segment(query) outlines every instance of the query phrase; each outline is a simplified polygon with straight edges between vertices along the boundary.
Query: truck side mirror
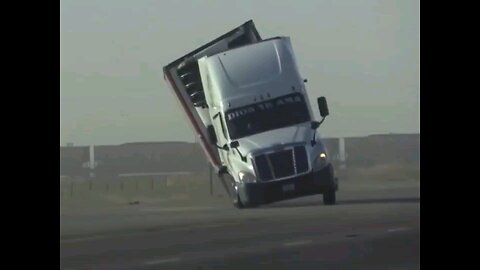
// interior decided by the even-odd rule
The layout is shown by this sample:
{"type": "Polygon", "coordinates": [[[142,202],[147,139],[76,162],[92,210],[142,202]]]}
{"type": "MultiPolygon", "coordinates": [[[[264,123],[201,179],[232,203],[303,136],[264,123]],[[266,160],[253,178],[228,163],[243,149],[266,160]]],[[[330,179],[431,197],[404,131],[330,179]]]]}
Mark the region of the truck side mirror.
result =
{"type": "Polygon", "coordinates": [[[230,143],[230,147],[233,148],[238,148],[239,146],[239,142],[237,141],[233,141],[230,143]]]}
{"type": "Polygon", "coordinates": [[[233,149],[236,149],[237,152],[240,156],[243,162],[247,162],[246,156],[243,156],[243,155],[238,148],[239,146],[239,142],[237,141],[233,141],[230,143],[230,147],[233,149]]]}
{"type": "Polygon", "coordinates": [[[215,132],[213,125],[209,125],[207,128],[207,130],[209,138],[210,143],[216,145],[217,141],[216,133],[215,132]]]}
{"type": "Polygon", "coordinates": [[[320,122],[316,121],[312,121],[311,123],[311,127],[314,131],[315,130],[320,126],[320,122]]]}
{"type": "Polygon", "coordinates": [[[326,98],[322,96],[323,97],[319,97],[317,100],[318,105],[321,117],[325,117],[329,115],[329,111],[327,103],[326,98]]]}

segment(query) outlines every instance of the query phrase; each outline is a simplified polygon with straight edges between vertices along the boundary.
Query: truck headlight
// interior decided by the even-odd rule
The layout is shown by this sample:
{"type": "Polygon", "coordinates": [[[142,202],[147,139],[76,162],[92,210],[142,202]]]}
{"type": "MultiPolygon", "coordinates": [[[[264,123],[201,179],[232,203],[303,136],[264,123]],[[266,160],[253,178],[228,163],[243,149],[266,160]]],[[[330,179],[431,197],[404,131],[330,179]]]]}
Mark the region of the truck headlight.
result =
{"type": "Polygon", "coordinates": [[[321,152],[317,157],[315,160],[314,165],[315,163],[315,167],[322,167],[326,165],[328,161],[327,158],[327,154],[325,152],[321,152]]]}
{"type": "Polygon", "coordinates": [[[256,178],[252,173],[248,172],[240,171],[238,174],[238,176],[241,182],[248,183],[254,183],[256,182],[256,178]]]}

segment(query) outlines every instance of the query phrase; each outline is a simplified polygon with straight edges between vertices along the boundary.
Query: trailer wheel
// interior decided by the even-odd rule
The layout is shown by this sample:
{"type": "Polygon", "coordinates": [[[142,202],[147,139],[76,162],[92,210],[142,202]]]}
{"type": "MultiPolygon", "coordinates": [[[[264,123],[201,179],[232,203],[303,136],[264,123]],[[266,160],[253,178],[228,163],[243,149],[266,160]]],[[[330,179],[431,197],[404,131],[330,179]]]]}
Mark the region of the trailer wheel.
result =
{"type": "Polygon", "coordinates": [[[323,203],[326,205],[332,205],[336,204],[336,192],[334,188],[330,188],[330,189],[323,193],[323,203]]]}

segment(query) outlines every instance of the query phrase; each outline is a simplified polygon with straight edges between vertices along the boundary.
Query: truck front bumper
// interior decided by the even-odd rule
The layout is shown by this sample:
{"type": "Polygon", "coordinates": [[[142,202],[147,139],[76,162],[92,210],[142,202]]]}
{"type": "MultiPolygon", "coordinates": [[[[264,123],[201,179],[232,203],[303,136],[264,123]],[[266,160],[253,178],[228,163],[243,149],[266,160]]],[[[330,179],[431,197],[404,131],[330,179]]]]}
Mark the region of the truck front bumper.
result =
{"type": "Polygon", "coordinates": [[[321,194],[331,189],[338,190],[338,182],[334,175],[333,165],[328,164],[325,168],[319,171],[310,173],[300,176],[278,181],[271,181],[256,183],[244,183],[239,185],[239,194],[242,201],[252,205],[263,204],[304,196],[317,194],[321,194]]]}

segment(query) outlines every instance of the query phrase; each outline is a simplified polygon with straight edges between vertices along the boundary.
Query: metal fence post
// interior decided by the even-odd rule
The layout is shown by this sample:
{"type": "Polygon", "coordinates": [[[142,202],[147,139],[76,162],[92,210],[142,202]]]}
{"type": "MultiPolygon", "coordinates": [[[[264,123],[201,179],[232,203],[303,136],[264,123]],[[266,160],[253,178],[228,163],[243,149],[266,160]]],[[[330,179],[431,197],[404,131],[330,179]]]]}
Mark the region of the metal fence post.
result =
{"type": "Polygon", "coordinates": [[[211,164],[209,164],[209,181],[210,191],[210,195],[213,196],[213,184],[212,173],[213,175],[212,171],[213,171],[211,164]]]}

